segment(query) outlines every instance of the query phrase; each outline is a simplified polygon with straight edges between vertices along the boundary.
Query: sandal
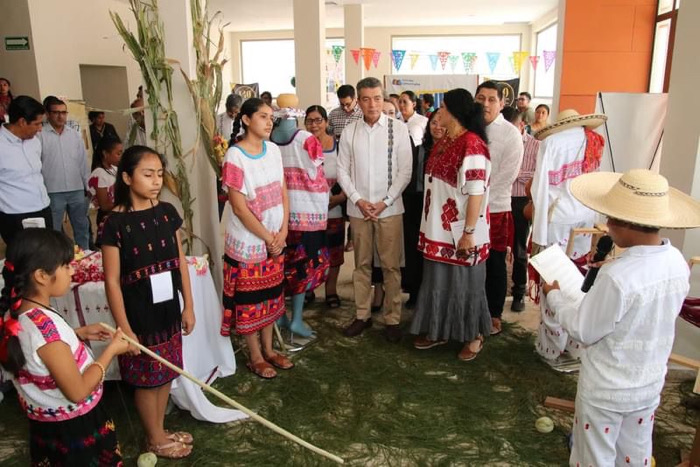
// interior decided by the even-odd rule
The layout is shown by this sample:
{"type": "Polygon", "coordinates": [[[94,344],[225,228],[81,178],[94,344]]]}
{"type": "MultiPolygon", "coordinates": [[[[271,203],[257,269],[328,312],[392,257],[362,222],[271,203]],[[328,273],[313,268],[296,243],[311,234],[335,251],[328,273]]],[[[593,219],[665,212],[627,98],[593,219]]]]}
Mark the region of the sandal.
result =
{"type": "Polygon", "coordinates": [[[167,439],[178,442],[186,444],[193,444],[193,437],[190,433],[182,431],[173,432],[167,431],[169,430],[164,430],[166,434],[167,439]]]}
{"type": "Polygon", "coordinates": [[[266,361],[274,366],[279,369],[286,370],[293,368],[294,364],[286,356],[276,353],[271,356],[266,357],[266,361]]]}
{"type": "Polygon", "coordinates": [[[179,459],[184,458],[190,455],[192,451],[192,446],[176,441],[172,441],[168,443],[160,445],[148,445],[147,450],[153,453],[158,457],[169,459],[179,459]]]}
{"type": "Polygon", "coordinates": [[[327,296],[325,302],[327,307],[332,309],[339,308],[341,303],[340,300],[339,296],[336,294],[332,294],[327,296]]]}
{"type": "Polygon", "coordinates": [[[420,336],[415,339],[413,344],[415,349],[422,350],[426,350],[438,346],[446,344],[448,340],[436,340],[434,341],[427,338],[427,336],[420,336]]]}
{"type": "Polygon", "coordinates": [[[254,374],[259,377],[263,379],[271,379],[276,378],[277,374],[273,367],[266,361],[256,363],[248,362],[246,365],[249,370],[254,374]]]}
{"type": "Polygon", "coordinates": [[[473,341],[466,344],[462,350],[458,355],[458,359],[462,361],[470,361],[474,360],[483,348],[484,339],[481,336],[474,339],[479,341],[479,348],[475,351],[471,350],[470,346],[473,341]]]}

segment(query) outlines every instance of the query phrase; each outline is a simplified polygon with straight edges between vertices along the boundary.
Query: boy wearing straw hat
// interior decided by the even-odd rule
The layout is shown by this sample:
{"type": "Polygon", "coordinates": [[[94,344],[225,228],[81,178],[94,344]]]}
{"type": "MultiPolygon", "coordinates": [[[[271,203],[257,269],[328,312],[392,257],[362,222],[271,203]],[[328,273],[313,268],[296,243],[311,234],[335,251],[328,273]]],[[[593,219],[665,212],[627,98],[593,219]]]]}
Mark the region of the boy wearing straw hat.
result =
{"type": "Polygon", "coordinates": [[[549,309],[563,328],[586,347],[581,358],[582,365],[578,384],[573,432],[573,446],[570,459],[570,466],[651,465],[654,412],[658,405],[674,338],[675,321],[689,289],[689,269],[681,253],[659,234],[659,228],[687,229],[700,226],[700,203],[679,191],[669,187],[666,178],[650,171],[637,169],[624,174],[610,173],[594,173],[582,175],[572,182],[571,191],[579,202],[608,217],[609,234],[617,246],[626,249],[619,257],[601,267],[596,281],[579,305],[573,304],[562,295],[557,282],[543,287],[549,309]]]}
{"type": "MultiPolygon", "coordinates": [[[[593,226],[595,214],[572,196],[570,189],[571,182],[582,174],[597,171],[602,154],[605,139],[593,130],[606,120],[606,116],[597,114],[581,115],[573,109],[566,109],[559,114],[556,121],[535,134],[535,138],[541,141],[531,188],[534,210],[532,232],[533,256],[539,247],[547,247],[558,243],[565,251],[572,228],[589,228],[593,226]]],[[[571,357],[578,358],[580,351],[580,343],[574,341],[552,318],[551,311],[547,309],[545,300],[540,296],[541,321],[536,342],[536,350],[545,359],[555,361],[566,351],[571,357]]],[[[580,266],[584,265],[591,246],[590,236],[576,236],[572,250],[571,259],[580,266]]]]}

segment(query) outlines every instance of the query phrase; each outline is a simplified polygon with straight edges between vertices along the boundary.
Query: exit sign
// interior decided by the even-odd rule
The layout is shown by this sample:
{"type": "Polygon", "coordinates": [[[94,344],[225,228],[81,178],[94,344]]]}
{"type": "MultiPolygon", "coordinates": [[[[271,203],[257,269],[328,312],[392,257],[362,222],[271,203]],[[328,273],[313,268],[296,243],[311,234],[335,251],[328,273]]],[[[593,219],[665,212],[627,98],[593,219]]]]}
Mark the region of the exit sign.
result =
{"type": "Polygon", "coordinates": [[[17,36],[13,37],[5,37],[4,40],[5,44],[5,48],[7,51],[18,50],[28,50],[30,49],[28,36],[17,36]]]}

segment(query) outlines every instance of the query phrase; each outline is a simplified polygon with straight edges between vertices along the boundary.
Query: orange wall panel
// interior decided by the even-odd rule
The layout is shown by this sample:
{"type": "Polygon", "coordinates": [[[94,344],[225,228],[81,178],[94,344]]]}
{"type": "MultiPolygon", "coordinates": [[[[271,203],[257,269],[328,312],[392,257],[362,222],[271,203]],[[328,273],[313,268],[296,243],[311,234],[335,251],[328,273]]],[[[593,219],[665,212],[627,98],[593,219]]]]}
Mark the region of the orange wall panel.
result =
{"type": "MultiPolygon", "coordinates": [[[[595,110],[595,105],[596,95],[560,95],[560,107],[562,110],[567,109],[576,109],[580,114],[593,113],[595,110]]],[[[555,116],[552,118],[556,118],[556,114],[555,116]]]]}
{"type": "Polygon", "coordinates": [[[656,0],[567,0],[563,43],[559,109],[574,107],[580,112],[593,110],[596,92],[647,92],[656,13],[656,0]]]}

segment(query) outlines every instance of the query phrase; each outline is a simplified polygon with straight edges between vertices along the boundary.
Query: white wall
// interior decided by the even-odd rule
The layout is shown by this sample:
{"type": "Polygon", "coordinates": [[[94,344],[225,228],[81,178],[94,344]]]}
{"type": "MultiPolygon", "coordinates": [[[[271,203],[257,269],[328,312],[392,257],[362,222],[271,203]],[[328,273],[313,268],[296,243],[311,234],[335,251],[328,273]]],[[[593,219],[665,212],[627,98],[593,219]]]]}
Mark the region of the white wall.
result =
{"type": "Polygon", "coordinates": [[[116,30],[109,16],[109,10],[119,13],[126,24],[134,24],[133,17],[126,2],[114,0],[27,0],[34,38],[36,62],[41,99],[50,94],[62,96],[72,99],[82,99],[79,64],[98,65],[126,66],[130,98],[134,99],[141,80],[138,66],[129,53],[122,48],[123,42],[116,30]]]}
{"type": "MultiPolygon", "coordinates": [[[[517,34],[521,35],[521,50],[530,50],[532,33],[530,25],[524,23],[495,26],[451,26],[429,27],[373,27],[365,28],[364,46],[376,48],[381,51],[382,55],[378,67],[364,73],[368,76],[375,76],[381,79],[385,75],[392,74],[391,60],[388,55],[392,48],[392,36],[425,36],[458,35],[517,34]]],[[[231,57],[231,82],[238,83],[242,80],[240,45],[242,40],[293,39],[293,30],[282,31],[234,32],[230,33],[231,57]]],[[[524,65],[521,77],[521,89],[529,89],[529,70],[524,65]]],[[[343,29],[326,29],[326,38],[344,37],[343,29]]]]}
{"type": "Polygon", "coordinates": [[[2,20],[0,20],[0,40],[4,40],[0,47],[0,76],[9,80],[12,84],[11,91],[14,96],[28,95],[40,100],[35,57],[35,45],[30,20],[28,0],[0,0],[0,11],[2,11],[2,20]],[[29,50],[15,51],[5,51],[4,37],[29,37],[29,50]]]}

